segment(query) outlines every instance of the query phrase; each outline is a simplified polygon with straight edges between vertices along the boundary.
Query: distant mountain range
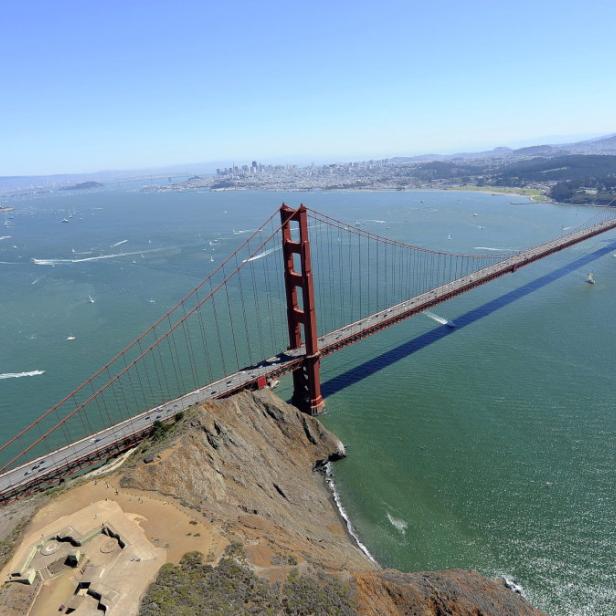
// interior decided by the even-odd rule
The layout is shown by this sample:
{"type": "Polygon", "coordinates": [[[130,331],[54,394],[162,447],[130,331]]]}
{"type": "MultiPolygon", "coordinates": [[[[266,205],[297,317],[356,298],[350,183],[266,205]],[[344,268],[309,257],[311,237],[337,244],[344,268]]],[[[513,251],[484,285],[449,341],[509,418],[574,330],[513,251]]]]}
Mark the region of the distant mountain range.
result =
{"type": "MultiPolygon", "coordinates": [[[[593,139],[563,144],[546,144],[520,148],[498,147],[491,150],[478,152],[463,152],[449,155],[431,154],[407,157],[395,157],[381,160],[388,172],[367,171],[363,183],[364,187],[398,188],[411,187],[408,178],[431,185],[439,180],[454,183],[484,182],[493,185],[523,186],[532,183],[570,182],[565,189],[576,192],[578,199],[583,186],[605,192],[600,200],[591,195],[594,202],[603,202],[613,194],[616,158],[607,160],[600,157],[616,157],[616,133],[593,139]],[[373,176],[380,174],[389,175],[375,184],[373,176]],[[557,165],[544,165],[547,160],[557,165]],[[397,169],[392,176],[391,168],[397,169]]],[[[200,178],[212,177],[214,162],[167,166],[148,169],[105,171],[91,173],[42,176],[0,176],[0,195],[11,196],[70,189],[75,190],[100,187],[100,183],[137,182],[157,178],[182,183],[200,178]]],[[[319,187],[315,175],[310,171],[311,187],[319,187]]],[[[351,164],[316,166],[326,169],[334,166],[338,170],[351,164]]],[[[340,178],[339,186],[347,186],[345,178],[340,178]]],[[[359,163],[364,168],[370,165],[359,163]]]]}
{"type": "Polygon", "coordinates": [[[435,161],[485,161],[492,160],[504,162],[510,160],[534,157],[551,157],[567,155],[616,155],[616,133],[607,136],[571,143],[554,145],[548,144],[532,146],[515,149],[504,147],[498,147],[488,151],[455,153],[450,155],[428,154],[410,157],[395,157],[387,160],[395,164],[412,164],[435,161]]]}

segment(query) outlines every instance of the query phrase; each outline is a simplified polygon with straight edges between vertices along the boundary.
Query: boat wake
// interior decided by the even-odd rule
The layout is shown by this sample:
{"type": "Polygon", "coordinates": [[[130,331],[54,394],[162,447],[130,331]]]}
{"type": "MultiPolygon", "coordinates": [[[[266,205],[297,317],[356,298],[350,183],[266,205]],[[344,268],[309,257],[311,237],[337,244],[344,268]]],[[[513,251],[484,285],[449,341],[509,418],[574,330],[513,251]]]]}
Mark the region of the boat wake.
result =
{"type": "Polygon", "coordinates": [[[445,325],[450,327],[455,328],[455,325],[453,321],[450,321],[430,311],[425,310],[421,312],[425,316],[442,325],[445,325]]]}
{"type": "Polygon", "coordinates": [[[482,251],[499,252],[517,252],[517,250],[516,249],[508,248],[486,247],[482,246],[477,246],[473,248],[475,249],[474,250],[482,251]]]}
{"type": "Polygon", "coordinates": [[[16,373],[6,373],[0,374],[0,380],[6,379],[17,378],[36,376],[44,374],[46,372],[43,370],[34,370],[32,371],[28,371],[16,373]]]}
{"type": "Polygon", "coordinates": [[[386,511],[386,515],[388,520],[393,527],[403,535],[405,535],[407,530],[408,526],[407,522],[401,519],[396,518],[386,511]]]}
{"type": "Polygon", "coordinates": [[[243,260],[242,259],[242,263],[245,263],[255,261],[263,258],[271,254],[280,250],[282,248],[278,247],[275,247],[277,248],[272,248],[253,256],[243,260]]]}
{"type": "Polygon", "coordinates": [[[32,263],[39,265],[53,266],[58,265],[81,263],[112,259],[129,256],[144,255],[142,254],[160,252],[169,249],[163,248],[151,249],[147,250],[117,253],[74,259],[40,259],[32,258],[32,263]]]}
{"type": "Polygon", "coordinates": [[[117,242],[111,245],[110,244],[110,248],[114,248],[122,245],[127,243],[129,241],[126,239],[117,242]]]}
{"type": "Polygon", "coordinates": [[[239,235],[248,233],[252,233],[257,231],[257,229],[240,229],[238,230],[232,229],[233,235],[239,235]]]}
{"type": "Polygon", "coordinates": [[[0,236],[0,241],[8,239],[10,239],[13,237],[9,235],[3,235],[5,236],[0,236]]]}

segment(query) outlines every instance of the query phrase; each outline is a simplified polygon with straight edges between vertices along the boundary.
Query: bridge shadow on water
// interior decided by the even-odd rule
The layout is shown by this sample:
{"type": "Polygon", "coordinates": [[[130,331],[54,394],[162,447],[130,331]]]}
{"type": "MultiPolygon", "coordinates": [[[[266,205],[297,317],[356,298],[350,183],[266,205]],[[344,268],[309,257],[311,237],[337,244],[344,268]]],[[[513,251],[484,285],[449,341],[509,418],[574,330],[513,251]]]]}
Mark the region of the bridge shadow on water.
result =
{"type": "Polygon", "coordinates": [[[327,381],[322,384],[322,393],[326,398],[360,381],[442,339],[453,334],[461,328],[466,327],[508,305],[612,252],[616,249],[616,241],[610,240],[609,244],[597,250],[509,292],[455,318],[455,329],[444,325],[435,328],[353,368],[327,381]]]}

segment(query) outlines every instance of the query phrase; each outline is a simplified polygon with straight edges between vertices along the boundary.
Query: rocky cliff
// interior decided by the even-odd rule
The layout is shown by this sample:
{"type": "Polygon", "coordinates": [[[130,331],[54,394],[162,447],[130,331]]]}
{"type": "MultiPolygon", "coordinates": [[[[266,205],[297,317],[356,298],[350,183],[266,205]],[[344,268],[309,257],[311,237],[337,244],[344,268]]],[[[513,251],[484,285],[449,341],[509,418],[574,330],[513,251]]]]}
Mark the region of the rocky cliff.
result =
{"type": "MultiPolygon", "coordinates": [[[[243,545],[246,565],[261,578],[285,584],[291,575],[313,575],[324,572],[337,577],[348,586],[354,613],[372,616],[417,615],[470,615],[477,616],[540,615],[521,596],[508,589],[501,580],[490,580],[474,572],[455,570],[438,572],[408,573],[381,569],[361,552],[349,536],[330,495],[321,472],[325,463],[345,455],[343,445],[315,419],[284,403],[269,391],[254,393],[244,393],[224,401],[208,403],[188,413],[166,434],[157,434],[150,448],[141,452],[138,460],[125,469],[121,481],[121,487],[165,494],[198,511],[223,529],[230,542],[243,545]]],[[[154,596],[165,596],[165,582],[160,580],[154,596]]],[[[147,614],[165,613],[156,610],[150,593],[147,614]]],[[[164,573],[172,578],[184,574],[178,569],[164,573]]],[[[297,613],[275,609],[271,613],[297,613]]],[[[211,566],[203,575],[213,576],[211,566]]]]}

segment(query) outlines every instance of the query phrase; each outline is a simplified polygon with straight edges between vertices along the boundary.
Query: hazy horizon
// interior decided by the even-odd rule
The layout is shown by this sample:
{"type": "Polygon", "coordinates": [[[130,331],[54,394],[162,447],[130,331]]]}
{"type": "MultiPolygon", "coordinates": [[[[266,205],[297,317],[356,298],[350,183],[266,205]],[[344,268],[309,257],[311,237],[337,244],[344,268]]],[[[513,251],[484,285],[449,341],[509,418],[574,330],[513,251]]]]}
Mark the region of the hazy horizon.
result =
{"type": "Polygon", "coordinates": [[[168,172],[179,173],[183,171],[190,173],[196,172],[196,168],[201,168],[204,173],[214,172],[216,168],[225,166],[249,164],[253,159],[264,164],[294,164],[303,166],[324,164],[340,162],[356,162],[368,160],[378,160],[399,157],[411,157],[427,155],[446,156],[465,153],[478,153],[484,151],[490,151],[497,148],[507,148],[514,149],[539,145],[559,145],[612,136],[616,133],[608,131],[600,134],[594,133],[545,136],[506,144],[487,144],[483,147],[471,148],[455,148],[449,151],[416,151],[396,152],[378,156],[369,156],[361,157],[352,155],[327,157],[323,156],[306,157],[296,156],[283,156],[264,159],[258,156],[251,155],[223,160],[209,160],[162,164],[145,167],[136,165],[132,166],[103,169],[90,169],[77,171],[67,170],[50,173],[36,173],[5,175],[0,175],[0,178],[25,178],[36,177],[47,178],[67,176],[90,176],[137,173],[160,173],[164,175],[168,172]]]}
{"type": "Polygon", "coordinates": [[[102,5],[63,0],[52,4],[38,0],[6,5],[0,51],[5,61],[0,68],[2,135],[0,176],[94,173],[100,170],[146,169],[218,161],[248,160],[316,162],[479,150],[539,142],[604,134],[614,130],[613,111],[616,83],[608,78],[616,48],[611,28],[616,19],[616,5],[599,1],[582,5],[571,0],[477,2],[472,6],[449,1],[435,6],[390,0],[375,5],[343,1],[333,4],[318,0],[309,7],[288,6],[268,0],[257,4],[241,0],[230,7],[190,0],[175,6],[161,0],[144,5],[113,0],[102,5]]]}

